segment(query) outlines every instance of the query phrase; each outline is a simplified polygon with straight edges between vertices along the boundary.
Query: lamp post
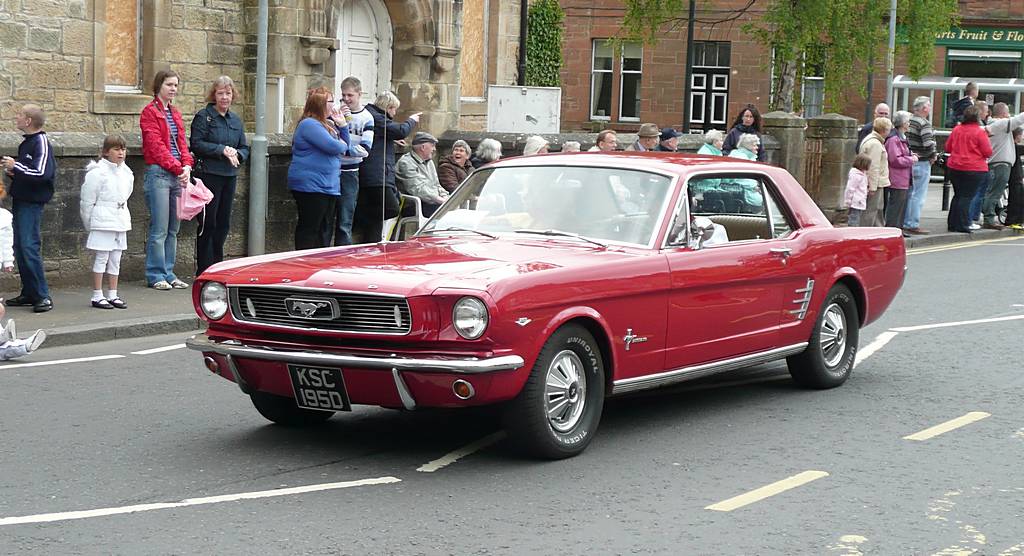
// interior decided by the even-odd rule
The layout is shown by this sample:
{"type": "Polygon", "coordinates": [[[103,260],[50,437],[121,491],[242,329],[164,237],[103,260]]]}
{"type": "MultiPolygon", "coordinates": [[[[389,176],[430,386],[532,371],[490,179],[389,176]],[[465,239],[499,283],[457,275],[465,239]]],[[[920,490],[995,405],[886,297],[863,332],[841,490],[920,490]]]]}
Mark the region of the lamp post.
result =
{"type": "Polygon", "coordinates": [[[888,49],[887,58],[887,80],[886,101],[892,108],[895,112],[895,100],[893,96],[894,65],[895,57],[895,38],[896,24],[897,0],[890,0],[888,49]]]}
{"type": "Polygon", "coordinates": [[[248,237],[248,256],[265,254],[265,239],[268,187],[267,168],[266,107],[267,57],[268,29],[268,0],[259,0],[257,28],[257,56],[255,86],[255,131],[251,151],[249,184],[248,237]]]}

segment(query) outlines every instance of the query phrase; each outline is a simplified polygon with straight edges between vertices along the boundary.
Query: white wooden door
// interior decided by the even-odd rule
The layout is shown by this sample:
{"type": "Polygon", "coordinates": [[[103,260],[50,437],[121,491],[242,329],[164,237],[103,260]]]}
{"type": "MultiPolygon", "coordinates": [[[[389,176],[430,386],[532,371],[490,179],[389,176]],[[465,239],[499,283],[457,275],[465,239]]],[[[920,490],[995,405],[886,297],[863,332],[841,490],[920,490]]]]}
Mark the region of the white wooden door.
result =
{"type": "Polygon", "coordinates": [[[346,2],[342,8],[340,25],[338,27],[340,47],[336,55],[336,81],[339,86],[342,80],[349,76],[355,76],[362,82],[363,104],[373,101],[378,91],[381,40],[377,22],[367,2],[360,0],[351,0],[346,2]]]}

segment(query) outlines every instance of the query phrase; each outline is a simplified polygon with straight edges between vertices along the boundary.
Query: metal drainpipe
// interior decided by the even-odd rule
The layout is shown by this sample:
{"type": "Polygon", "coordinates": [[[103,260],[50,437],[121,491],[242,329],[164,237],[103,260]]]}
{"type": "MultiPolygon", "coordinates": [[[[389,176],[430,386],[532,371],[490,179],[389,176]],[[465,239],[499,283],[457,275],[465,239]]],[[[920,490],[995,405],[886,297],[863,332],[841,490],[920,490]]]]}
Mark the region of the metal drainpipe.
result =
{"type": "Polygon", "coordinates": [[[687,40],[686,53],[687,59],[685,68],[684,87],[684,99],[682,131],[685,133],[690,133],[690,121],[692,117],[690,113],[690,109],[692,89],[692,79],[694,56],[693,58],[694,28],[695,10],[696,0],[690,0],[687,29],[687,40]]]}
{"type": "Polygon", "coordinates": [[[526,63],[526,47],[528,23],[528,14],[529,0],[520,0],[520,19],[519,42],[518,65],[518,75],[517,84],[523,87],[526,83],[525,79],[526,63]]]}
{"type": "Polygon", "coordinates": [[[249,191],[248,256],[265,254],[265,240],[268,188],[267,166],[266,107],[267,58],[268,38],[268,0],[259,0],[258,13],[255,112],[255,133],[251,149],[249,191]]]}

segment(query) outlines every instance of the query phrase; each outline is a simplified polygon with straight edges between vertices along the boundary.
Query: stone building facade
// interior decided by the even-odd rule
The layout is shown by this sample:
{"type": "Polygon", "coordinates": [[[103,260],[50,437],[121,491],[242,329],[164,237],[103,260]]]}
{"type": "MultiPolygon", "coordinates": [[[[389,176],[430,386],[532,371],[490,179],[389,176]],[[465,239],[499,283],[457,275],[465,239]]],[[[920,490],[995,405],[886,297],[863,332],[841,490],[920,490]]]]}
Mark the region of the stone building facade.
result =
{"type": "MultiPolygon", "coordinates": [[[[130,203],[134,223],[124,269],[126,279],[140,278],[148,213],[143,201],[138,116],[151,97],[152,76],[165,67],[179,72],[182,84],[176,103],[188,124],[203,105],[207,85],[220,75],[231,76],[242,91],[237,107],[250,134],[253,130],[258,0],[0,0],[0,155],[14,155],[20,138],[12,124],[16,111],[27,102],[43,106],[60,168],[56,195],[44,213],[43,254],[50,281],[84,283],[91,255],[83,248],[85,235],[78,220],[78,192],[89,157],[95,157],[105,133],[122,133],[129,140],[130,164],[136,171],[136,193],[130,203]]],[[[346,75],[356,75],[363,82],[364,102],[371,102],[378,91],[393,90],[403,102],[398,117],[423,111],[420,127],[438,135],[457,129],[483,129],[488,84],[515,84],[520,0],[269,0],[267,125],[270,138],[270,212],[267,216],[267,250],[276,252],[290,248],[295,213],[284,182],[290,157],[290,137],[309,88],[321,85],[336,87],[346,75]]],[[[245,256],[247,216],[247,174],[243,171],[237,192],[227,256],[245,256]]],[[[185,277],[192,271],[194,225],[184,224],[179,244],[179,267],[185,277]]],[[[0,276],[0,286],[5,292],[17,277],[0,276]]]]}

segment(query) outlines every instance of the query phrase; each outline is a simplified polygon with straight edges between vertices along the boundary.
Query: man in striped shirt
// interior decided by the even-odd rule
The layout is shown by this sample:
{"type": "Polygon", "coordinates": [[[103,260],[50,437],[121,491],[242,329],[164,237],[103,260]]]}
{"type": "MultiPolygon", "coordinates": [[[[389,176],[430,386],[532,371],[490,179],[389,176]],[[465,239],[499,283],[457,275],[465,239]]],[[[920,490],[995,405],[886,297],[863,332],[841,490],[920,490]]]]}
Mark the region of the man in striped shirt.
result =
{"type": "Polygon", "coordinates": [[[931,174],[931,166],[937,158],[937,151],[931,121],[932,104],[930,96],[918,96],[912,104],[912,115],[906,136],[910,150],[918,156],[918,161],[913,164],[911,186],[902,229],[908,233],[916,235],[926,234],[929,232],[920,228],[920,215],[927,196],[927,192],[931,174]]]}
{"type": "Polygon", "coordinates": [[[19,147],[17,159],[5,156],[0,163],[11,180],[10,191],[13,202],[14,252],[22,283],[22,289],[20,295],[7,301],[8,306],[32,306],[34,311],[38,313],[49,311],[53,306],[43,268],[41,253],[41,222],[44,205],[53,197],[56,172],[56,163],[51,147],[44,131],[45,114],[37,104],[25,104],[15,117],[16,126],[25,136],[19,147]]]}

